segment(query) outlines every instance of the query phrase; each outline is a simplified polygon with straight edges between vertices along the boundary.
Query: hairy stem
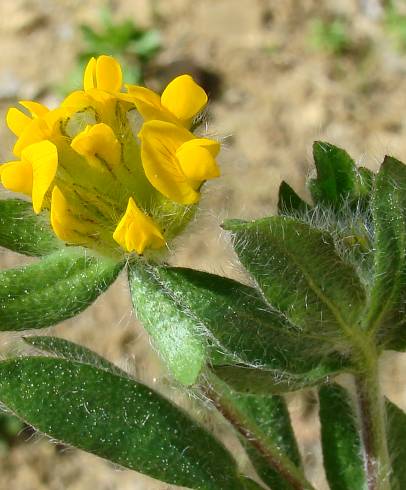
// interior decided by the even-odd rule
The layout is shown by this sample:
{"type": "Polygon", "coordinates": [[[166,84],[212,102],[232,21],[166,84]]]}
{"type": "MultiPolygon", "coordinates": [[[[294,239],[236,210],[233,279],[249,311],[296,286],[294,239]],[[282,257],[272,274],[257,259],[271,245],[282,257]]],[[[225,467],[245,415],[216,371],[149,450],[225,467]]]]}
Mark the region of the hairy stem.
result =
{"type": "Polygon", "coordinates": [[[390,461],[387,443],[386,424],[386,416],[383,396],[382,396],[379,384],[378,361],[378,355],[370,355],[364,357],[363,370],[355,376],[361,426],[361,430],[363,442],[364,452],[365,471],[367,476],[368,490],[390,490],[390,461]]]}
{"type": "Polygon", "coordinates": [[[268,441],[263,441],[253,425],[250,426],[244,416],[237,407],[234,406],[231,399],[223,392],[219,391],[219,384],[214,388],[209,382],[204,389],[204,393],[222,415],[253,447],[257,449],[268,462],[270,466],[286,480],[294,490],[315,490],[299,468],[288,458],[282,454],[279,449],[268,441]]]}

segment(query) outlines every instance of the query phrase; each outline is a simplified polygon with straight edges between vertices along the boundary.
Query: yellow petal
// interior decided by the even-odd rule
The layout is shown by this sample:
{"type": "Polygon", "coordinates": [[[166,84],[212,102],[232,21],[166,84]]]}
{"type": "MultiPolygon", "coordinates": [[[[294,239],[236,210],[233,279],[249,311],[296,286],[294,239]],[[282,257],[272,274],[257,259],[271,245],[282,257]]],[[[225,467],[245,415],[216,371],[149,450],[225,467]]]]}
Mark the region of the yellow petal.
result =
{"type": "Polygon", "coordinates": [[[14,192],[23,193],[31,197],[33,178],[33,173],[31,164],[24,161],[17,161],[15,162],[11,162],[0,165],[0,175],[2,184],[5,188],[14,192]]]}
{"type": "Polygon", "coordinates": [[[203,109],[207,102],[207,95],[203,89],[197,84],[196,84],[191,76],[187,75],[181,75],[169,83],[162,94],[161,98],[161,102],[164,107],[178,118],[181,122],[188,123],[199,112],[203,109]]]}
{"type": "Polygon", "coordinates": [[[50,111],[49,110],[48,108],[42,104],[34,101],[24,101],[19,101],[19,103],[24,107],[31,113],[32,117],[39,117],[43,116],[50,111]]]}
{"type": "Polygon", "coordinates": [[[24,130],[32,121],[32,119],[21,111],[15,108],[10,108],[7,113],[6,122],[9,128],[16,136],[20,136],[24,130]]]}
{"type": "Polygon", "coordinates": [[[121,94],[121,98],[122,98],[133,103],[145,121],[156,120],[161,120],[175,123],[177,122],[175,117],[161,105],[161,100],[160,96],[148,88],[132,85],[126,85],[129,94],[121,94]]]}
{"type": "Polygon", "coordinates": [[[109,92],[120,92],[122,85],[122,73],[120,64],[111,56],[102,55],[97,58],[96,67],[96,76],[97,88],[109,92]]]}
{"type": "Polygon", "coordinates": [[[34,143],[44,140],[48,135],[40,121],[43,123],[40,119],[35,119],[37,120],[33,120],[29,126],[25,128],[14,145],[13,152],[17,157],[21,157],[22,152],[24,148],[34,143]]]}
{"type": "Polygon", "coordinates": [[[71,108],[75,110],[81,110],[86,108],[92,106],[93,99],[88,92],[78,90],[71,93],[64,99],[61,105],[62,107],[66,107],[71,108]]]}
{"type": "Polygon", "coordinates": [[[203,181],[214,178],[219,177],[220,173],[219,169],[215,160],[215,156],[218,154],[220,147],[219,143],[212,140],[201,138],[200,140],[199,138],[185,142],[177,151],[176,154],[181,168],[188,179],[196,183],[197,188],[203,181]]]}
{"type": "Polygon", "coordinates": [[[55,233],[61,240],[74,244],[84,244],[84,237],[76,230],[80,227],[80,223],[72,214],[67,201],[65,197],[58,187],[55,185],[52,192],[50,218],[52,227],[55,233]]]}
{"type": "Polygon", "coordinates": [[[159,121],[149,121],[143,125],[143,127],[139,134],[141,141],[141,156],[145,174],[150,182],[157,190],[170,199],[181,204],[191,204],[198,201],[199,195],[190,184],[187,180],[182,170],[176,157],[176,152],[181,145],[187,141],[193,139],[193,134],[183,128],[170,123],[159,121]]]}
{"type": "Polygon", "coordinates": [[[152,219],[141,211],[130,196],[126,211],[117,226],[113,234],[113,239],[125,250],[129,252],[135,251],[139,254],[142,254],[146,248],[159,249],[165,245],[165,241],[159,229],[152,219]]]}
{"type": "Polygon", "coordinates": [[[109,92],[118,92],[121,90],[122,82],[122,73],[120,64],[111,56],[102,55],[97,58],[92,57],[86,67],[84,75],[84,90],[86,91],[97,88],[97,89],[109,92]]]}
{"type": "Polygon", "coordinates": [[[23,130],[13,149],[13,153],[18,157],[21,157],[21,153],[24,148],[30,145],[44,140],[51,139],[55,136],[60,134],[60,121],[66,117],[68,113],[67,108],[59,108],[45,113],[42,117],[38,117],[32,120],[30,124],[23,130]]]}
{"type": "Polygon", "coordinates": [[[96,81],[95,75],[96,69],[96,58],[92,57],[89,61],[85,69],[83,83],[85,92],[86,91],[96,87],[97,82],[96,81]]]}
{"type": "Polygon", "coordinates": [[[38,143],[33,144],[25,148],[22,152],[22,160],[31,164],[32,168],[32,196],[33,208],[36,213],[39,213],[42,209],[44,198],[55,177],[58,164],[58,158],[57,149],[55,145],[49,141],[45,140],[38,143]]]}
{"type": "Polygon", "coordinates": [[[104,123],[100,123],[92,126],[88,126],[72,140],[71,147],[79,154],[86,157],[96,157],[100,158],[110,166],[114,166],[120,163],[121,157],[121,146],[114,133],[111,127],[104,123]]]}

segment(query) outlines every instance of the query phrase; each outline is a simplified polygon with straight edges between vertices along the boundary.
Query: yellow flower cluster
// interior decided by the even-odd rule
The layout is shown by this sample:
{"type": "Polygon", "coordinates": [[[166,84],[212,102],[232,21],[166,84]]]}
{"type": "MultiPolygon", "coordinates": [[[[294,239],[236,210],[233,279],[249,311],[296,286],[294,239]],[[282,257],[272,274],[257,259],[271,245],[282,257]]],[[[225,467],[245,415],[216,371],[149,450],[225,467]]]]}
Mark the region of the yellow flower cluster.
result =
{"type": "Polygon", "coordinates": [[[1,182],[5,188],[31,197],[34,211],[49,210],[51,224],[56,235],[63,241],[105,251],[120,247],[127,252],[144,253],[144,249],[158,249],[164,247],[168,240],[179,232],[190,218],[193,206],[199,199],[201,186],[205,181],[219,176],[219,170],[215,159],[220,148],[216,141],[196,137],[189,129],[194,119],[207,103],[207,94],[187,75],[179,76],[168,85],[161,96],[144,87],[126,85],[127,92],[122,92],[122,69],[113,57],[102,56],[89,60],[84,76],[84,90],[73,92],[53,111],[36,102],[20,101],[27,113],[12,107],[7,113],[7,124],[17,138],[13,151],[18,160],[0,165],[1,182]]]}

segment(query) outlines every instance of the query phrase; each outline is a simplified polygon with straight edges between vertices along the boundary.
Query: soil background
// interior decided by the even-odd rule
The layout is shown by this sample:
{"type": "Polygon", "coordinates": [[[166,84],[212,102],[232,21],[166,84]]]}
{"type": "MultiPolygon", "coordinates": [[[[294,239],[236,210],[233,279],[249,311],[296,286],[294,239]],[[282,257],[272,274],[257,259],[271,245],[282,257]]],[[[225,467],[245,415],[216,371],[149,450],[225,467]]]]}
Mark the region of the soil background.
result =
{"type": "MultiPolygon", "coordinates": [[[[254,218],[274,213],[279,183],[284,179],[306,198],[305,181],[311,170],[311,143],[317,139],[324,139],[347,149],[359,163],[375,169],[387,152],[406,161],[406,53],[399,48],[386,26],[384,4],[376,0],[154,0],[124,0],[110,3],[115,19],[130,18],[142,25],[159,27],[164,46],[146,80],[151,87],[161,89],[167,80],[178,74],[190,72],[205,83],[211,97],[208,113],[208,133],[223,140],[221,179],[206,186],[198,219],[174,246],[172,262],[235,277],[239,272],[227,238],[220,230],[219,224],[225,217],[254,218]],[[338,53],[326,47],[314,46],[314,23],[339,17],[346,24],[348,46],[338,53]]],[[[1,0],[0,8],[0,120],[4,121],[6,109],[21,99],[37,99],[52,106],[59,102],[54,87],[62,82],[73,68],[81,41],[77,25],[84,23],[98,27],[100,8],[106,3],[93,0],[1,0]]],[[[89,490],[153,490],[174,488],[129,471],[121,470],[89,454],[56,445],[35,436],[28,442],[18,443],[0,454],[0,490],[89,490]]],[[[79,316],[47,331],[88,346],[171,396],[178,396],[167,384],[165,371],[142,328],[132,316],[125,278],[121,277],[96,303],[79,316]]],[[[320,449],[318,444],[317,405],[312,394],[289,396],[289,404],[309,476],[319,490],[328,489],[320,464],[320,449]]],[[[404,372],[406,356],[388,353],[383,360],[382,381],[386,395],[405,408],[404,372]]],[[[235,452],[243,467],[248,465],[244,454],[224,423],[202,414],[235,452]]],[[[0,125],[0,157],[3,162],[11,159],[12,136],[3,121],[0,125]]],[[[2,334],[0,339],[2,351],[20,351],[19,335],[2,334]]],[[[27,262],[26,258],[0,250],[0,266],[9,267],[27,262]]]]}

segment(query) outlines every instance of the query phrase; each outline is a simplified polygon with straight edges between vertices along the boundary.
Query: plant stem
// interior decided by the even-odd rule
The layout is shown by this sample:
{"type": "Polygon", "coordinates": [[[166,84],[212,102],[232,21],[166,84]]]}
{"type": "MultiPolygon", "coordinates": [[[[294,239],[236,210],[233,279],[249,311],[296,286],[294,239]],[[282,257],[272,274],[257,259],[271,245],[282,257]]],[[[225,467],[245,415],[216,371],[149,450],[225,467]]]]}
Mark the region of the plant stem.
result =
{"type": "Polygon", "coordinates": [[[228,397],[226,393],[220,391],[217,383],[214,389],[209,383],[205,386],[204,393],[223,416],[253,447],[257,449],[268,462],[270,466],[286,480],[294,490],[315,490],[311,484],[305,477],[301,470],[288,458],[282,454],[276,446],[264,442],[258,435],[254,426],[248,426],[244,416],[237,407],[233,406],[232,400],[228,397]]]}
{"type": "Polygon", "coordinates": [[[390,461],[387,443],[386,424],[386,416],[383,396],[382,396],[379,384],[378,359],[378,355],[372,355],[369,349],[368,356],[364,356],[363,370],[355,376],[356,386],[361,424],[361,429],[364,451],[365,470],[367,477],[368,490],[390,490],[390,461]]]}

